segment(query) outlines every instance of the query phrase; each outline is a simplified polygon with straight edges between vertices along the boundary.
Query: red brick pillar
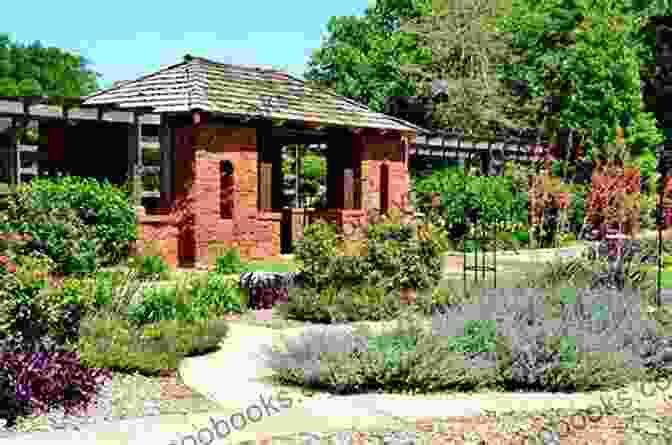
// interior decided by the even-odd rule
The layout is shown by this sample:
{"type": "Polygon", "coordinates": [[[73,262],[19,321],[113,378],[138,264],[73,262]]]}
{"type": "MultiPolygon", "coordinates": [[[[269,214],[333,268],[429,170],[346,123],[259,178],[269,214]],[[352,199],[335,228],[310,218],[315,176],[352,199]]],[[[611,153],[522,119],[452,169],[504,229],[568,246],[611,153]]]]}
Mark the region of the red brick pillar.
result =
{"type": "Polygon", "coordinates": [[[195,261],[194,214],[195,209],[192,188],[194,177],[194,165],[195,161],[193,147],[193,127],[189,126],[175,129],[175,193],[171,211],[177,217],[177,226],[179,231],[178,246],[179,262],[184,265],[190,265],[195,261]]]}
{"type": "Polygon", "coordinates": [[[397,132],[387,133],[374,130],[368,130],[359,136],[363,155],[361,164],[362,178],[366,178],[366,188],[363,197],[363,208],[370,210],[374,209],[382,210],[394,207],[405,208],[409,205],[408,199],[409,179],[407,158],[402,141],[402,135],[397,132]]]}
{"type": "Polygon", "coordinates": [[[259,241],[267,241],[274,226],[260,223],[258,219],[258,171],[256,147],[256,132],[254,128],[234,127],[213,124],[195,127],[193,137],[193,178],[191,186],[189,207],[193,220],[194,261],[201,266],[212,265],[222,248],[238,248],[242,259],[250,259],[257,256],[256,248],[259,241]],[[233,173],[224,181],[222,177],[222,168],[224,161],[229,161],[233,167],[233,173]],[[226,197],[226,212],[222,212],[222,197],[226,197]]]}

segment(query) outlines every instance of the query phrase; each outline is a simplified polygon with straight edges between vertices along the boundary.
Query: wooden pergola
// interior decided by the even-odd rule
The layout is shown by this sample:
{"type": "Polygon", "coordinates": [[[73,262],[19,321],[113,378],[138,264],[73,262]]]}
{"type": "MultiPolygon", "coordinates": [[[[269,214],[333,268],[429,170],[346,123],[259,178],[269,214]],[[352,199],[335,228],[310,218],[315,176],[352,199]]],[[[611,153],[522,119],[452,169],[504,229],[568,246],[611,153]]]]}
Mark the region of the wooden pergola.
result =
{"type": "MultiPolygon", "coordinates": [[[[162,125],[162,116],[152,112],[150,107],[122,108],[115,105],[92,105],[84,104],[84,98],[74,97],[56,97],[34,96],[11,97],[5,96],[0,98],[0,118],[11,118],[11,125],[7,132],[10,138],[9,148],[5,149],[8,153],[10,185],[15,186],[21,183],[19,164],[20,160],[17,136],[20,129],[25,129],[31,121],[36,121],[40,124],[57,122],[63,125],[69,125],[81,122],[104,122],[121,124],[128,126],[128,137],[127,144],[129,164],[128,171],[133,180],[135,202],[139,203],[142,196],[141,183],[141,176],[143,172],[142,160],[141,129],[142,125],[162,125]]],[[[37,159],[46,159],[46,152],[37,152],[37,159]]]]}

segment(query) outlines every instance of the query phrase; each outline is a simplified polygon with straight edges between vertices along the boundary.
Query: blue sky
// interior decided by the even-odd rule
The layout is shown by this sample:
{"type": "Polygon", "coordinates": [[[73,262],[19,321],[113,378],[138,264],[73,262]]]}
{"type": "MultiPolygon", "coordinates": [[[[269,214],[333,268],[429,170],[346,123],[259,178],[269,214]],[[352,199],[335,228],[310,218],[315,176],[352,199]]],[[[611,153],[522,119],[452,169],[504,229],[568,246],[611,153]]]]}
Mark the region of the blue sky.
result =
{"type": "Polygon", "coordinates": [[[226,63],[270,65],[300,76],[303,72],[312,50],[320,46],[321,37],[331,16],[362,15],[368,4],[367,0],[286,0],[282,1],[262,0],[199,0],[193,1],[117,0],[100,3],[81,0],[34,0],[28,3],[3,1],[0,16],[0,32],[8,32],[12,39],[24,43],[40,40],[45,46],[53,46],[79,53],[93,62],[91,67],[103,75],[100,79],[101,86],[107,86],[114,81],[134,79],[168,65],[180,62],[186,53],[226,63]]]}

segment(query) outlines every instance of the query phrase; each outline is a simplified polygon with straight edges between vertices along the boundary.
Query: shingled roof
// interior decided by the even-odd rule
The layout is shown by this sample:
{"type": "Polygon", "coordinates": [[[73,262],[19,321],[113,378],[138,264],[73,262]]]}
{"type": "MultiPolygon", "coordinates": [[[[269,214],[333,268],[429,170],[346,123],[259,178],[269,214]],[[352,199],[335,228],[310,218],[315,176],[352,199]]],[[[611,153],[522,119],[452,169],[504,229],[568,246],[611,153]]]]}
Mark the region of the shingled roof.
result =
{"type": "Polygon", "coordinates": [[[182,63],[170,66],[136,80],[127,82],[85,97],[84,104],[93,105],[113,104],[121,108],[151,107],[156,113],[169,112],[187,112],[198,110],[243,117],[262,117],[281,120],[310,122],[319,125],[329,125],[409,131],[422,131],[423,129],[403,120],[372,111],[364,105],[326,90],[309,87],[304,81],[277,70],[224,64],[201,58],[187,55],[182,63]]]}

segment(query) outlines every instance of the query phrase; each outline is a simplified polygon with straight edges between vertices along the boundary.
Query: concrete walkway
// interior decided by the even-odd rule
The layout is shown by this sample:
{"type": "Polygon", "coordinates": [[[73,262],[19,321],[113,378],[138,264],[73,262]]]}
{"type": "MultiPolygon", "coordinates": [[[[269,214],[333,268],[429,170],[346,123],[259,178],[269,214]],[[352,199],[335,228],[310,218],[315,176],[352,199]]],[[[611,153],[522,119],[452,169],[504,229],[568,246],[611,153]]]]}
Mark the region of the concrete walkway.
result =
{"type": "MultiPolygon", "coordinates": [[[[181,364],[180,373],[185,383],[220,404],[223,409],[214,412],[185,415],[169,415],[96,424],[77,432],[23,434],[12,439],[0,439],[0,443],[43,443],[53,445],[80,443],[165,445],[182,444],[237,443],[250,440],[255,441],[262,435],[275,435],[306,432],[360,431],[372,428],[396,427],[397,431],[406,431],[395,418],[466,416],[479,415],[483,410],[502,411],[559,408],[584,408],[601,404],[598,395],[480,393],[475,395],[457,394],[444,396],[418,397],[391,395],[332,396],[326,394],[304,396],[299,388],[275,387],[268,380],[271,371],[260,366],[257,354],[261,345],[270,345],[281,340],[280,334],[295,335],[302,328],[282,331],[236,323],[232,323],[230,336],[224,342],[221,350],[205,356],[185,359],[181,364]],[[215,423],[219,430],[219,438],[215,429],[215,423]]],[[[644,400],[635,387],[628,390],[637,407],[655,407],[655,398],[644,400]]],[[[608,399],[624,400],[622,395],[617,399],[614,395],[608,399]]]]}

